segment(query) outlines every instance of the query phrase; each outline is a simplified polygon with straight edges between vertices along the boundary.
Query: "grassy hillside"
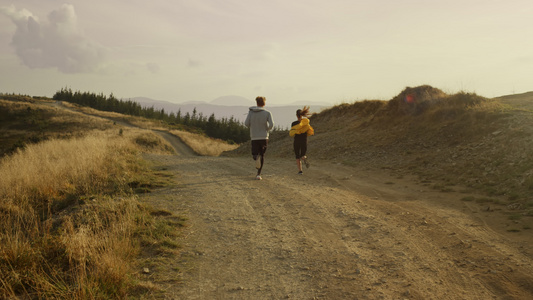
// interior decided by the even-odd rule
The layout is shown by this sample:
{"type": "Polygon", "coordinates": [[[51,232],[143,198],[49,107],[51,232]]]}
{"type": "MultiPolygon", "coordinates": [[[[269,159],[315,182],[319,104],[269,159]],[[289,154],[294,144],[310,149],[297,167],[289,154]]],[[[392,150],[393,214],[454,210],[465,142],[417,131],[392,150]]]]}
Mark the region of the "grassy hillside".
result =
{"type": "Polygon", "coordinates": [[[2,96],[0,99],[0,138],[2,142],[0,145],[0,157],[6,154],[11,154],[18,148],[24,148],[25,145],[37,143],[45,140],[57,138],[61,139],[84,136],[89,130],[104,130],[112,128],[112,122],[102,122],[102,120],[88,117],[84,115],[66,111],[57,108],[52,105],[53,101],[45,99],[36,99],[26,96],[2,96]]]}
{"type": "Polygon", "coordinates": [[[147,192],[151,188],[168,184],[171,179],[165,174],[152,169],[142,158],[142,152],[170,153],[168,144],[151,131],[117,126],[113,122],[53,107],[51,101],[24,97],[0,100],[1,141],[9,153],[0,158],[0,299],[107,299],[138,295],[153,289],[151,284],[143,281],[137,261],[146,252],[171,253],[178,248],[174,238],[179,234],[180,219],[168,212],[160,213],[137,201],[136,192],[147,192]]]}
{"type": "MultiPolygon", "coordinates": [[[[498,203],[506,206],[511,204],[527,211],[531,216],[533,184],[533,93],[490,99],[474,94],[460,93],[449,95],[429,85],[406,89],[389,101],[370,100],[338,105],[311,117],[311,123],[315,130],[315,136],[309,138],[309,156],[313,159],[325,159],[366,169],[385,169],[395,176],[416,175],[420,183],[445,191],[456,190],[481,196],[465,196],[466,200],[498,203]]],[[[292,140],[286,132],[272,133],[268,154],[292,159],[292,140]]],[[[243,145],[236,153],[248,154],[249,145],[243,145]]]]}

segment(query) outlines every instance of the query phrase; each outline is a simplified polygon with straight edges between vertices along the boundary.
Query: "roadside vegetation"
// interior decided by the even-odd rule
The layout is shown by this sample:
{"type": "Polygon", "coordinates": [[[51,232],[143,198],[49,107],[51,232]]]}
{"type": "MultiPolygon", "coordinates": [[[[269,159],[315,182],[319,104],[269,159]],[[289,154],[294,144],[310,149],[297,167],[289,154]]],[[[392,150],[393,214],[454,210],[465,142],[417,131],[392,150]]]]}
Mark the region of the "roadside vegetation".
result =
{"type": "Polygon", "coordinates": [[[3,132],[3,136],[28,141],[5,154],[0,160],[0,283],[0,298],[63,299],[99,299],[140,297],[157,289],[144,276],[139,260],[145,252],[170,253],[180,250],[177,238],[184,219],[169,212],[156,211],[138,201],[136,194],[173,183],[172,177],[160,170],[156,171],[142,159],[142,152],[168,153],[172,150],[166,142],[150,131],[117,127],[111,122],[57,110],[44,102],[25,97],[19,97],[14,101],[0,100],[2,116],[8,116],[9,120],[2,119],[3,125],[9,124],[9,129],[3,132]],[[41,139],[33,141],[25,139],[35,134],[41,139]]]}
{"type": "Polygon", "coordinates": [[[209,116],[205,116],[201,113],[196,113],[195,109],[192,114],[188,112],[182,115],[181,111],[176,112],[167,112],[163,109],[158,110],[153,107],[143,107],[139,104],[131,100],[124,100],[115,98],[112,94],[109,96],[87,92],[73,91],[70,89],[64,88],[54,94],[53,99],[55,100],[69,102],[103,111],[114,112],[127,115],[143,117],[149,119],[159,120],[172,129],[176,129],[184,131],[191,131],[195,133],[201,133],[216,139],[221,139],[231,143],[241,143],[249,140],[249,131],[245,126],[232,117],[228,118],[216,119],[214,113],[209,116]]]}

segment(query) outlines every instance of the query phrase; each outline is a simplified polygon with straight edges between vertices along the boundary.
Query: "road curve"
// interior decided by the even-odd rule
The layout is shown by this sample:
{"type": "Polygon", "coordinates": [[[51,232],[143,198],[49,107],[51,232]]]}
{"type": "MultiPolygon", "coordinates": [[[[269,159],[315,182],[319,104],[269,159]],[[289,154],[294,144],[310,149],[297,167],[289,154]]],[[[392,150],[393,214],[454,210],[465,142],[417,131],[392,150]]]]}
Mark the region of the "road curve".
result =
{"type": "MultiPolygon", "coordinates": [[[[160,130],[151,130],[156,134],[163,138],[174,148],[176,155],[181,156],[196,156],[198,155],[194,150],[181,140],[181,138],[166,131],[160,130]]],[[[113,121],[122,126],[129,127],[133,127],[143,129],[128,122],[125,122],[121,120],[117,120],[116,118],[111,118],[100,116],[101,115],[90,114],[71,108],[65,106],[62,101],[55,101],[55,102],[48,104],[54,107],[80,113],[113,121]]]]}
{"type": "Polygon", "coordinates": [[[157,134],[163,138],[175,149],[176,155],[181,156],[194,156],[199,155],[186,144],[177,136],[165,131],[161,130],[152,130],[153,132],[157,134]]]}

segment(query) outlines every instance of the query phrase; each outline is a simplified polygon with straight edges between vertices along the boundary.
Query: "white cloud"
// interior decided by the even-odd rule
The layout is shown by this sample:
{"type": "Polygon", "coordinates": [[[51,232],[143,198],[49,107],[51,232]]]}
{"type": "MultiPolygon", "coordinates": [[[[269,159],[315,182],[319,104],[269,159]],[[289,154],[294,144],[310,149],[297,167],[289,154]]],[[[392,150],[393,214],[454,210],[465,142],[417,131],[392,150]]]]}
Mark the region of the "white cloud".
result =
{"type": "Polygon", "coordinates": [[[41,21],[26,9],[18,10],[13,6],[2,8],[2,12],[9,17],[16,26],[16,30],[12,38],[12,45],[15,49],[16,53],[25,65],[31,68],[55,68],[64,73],[79,73],[92,71],[104,60],[105,48],[87,38],[78,27],[76,14],[73,5],[65,4],[51,12],[46,21],[41,21]]]}

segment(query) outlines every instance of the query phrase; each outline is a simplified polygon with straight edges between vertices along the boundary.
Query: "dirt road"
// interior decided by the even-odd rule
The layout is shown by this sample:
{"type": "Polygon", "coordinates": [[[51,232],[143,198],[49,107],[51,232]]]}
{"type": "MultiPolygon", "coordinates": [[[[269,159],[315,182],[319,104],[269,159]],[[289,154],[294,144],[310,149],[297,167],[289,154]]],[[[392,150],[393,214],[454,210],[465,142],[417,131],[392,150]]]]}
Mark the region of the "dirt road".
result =
{"type": "Polygon", "coordinates": [[[419,183],[408,175],[392,177],[383,170],[364,171],[324,161],[313,161],[310,169],[304,170],[304,176],[296,175],[294,160],[267,157],[262,181],[255,180],[255,170],[251,157],[198,157],[177,138],[165,132],[156,131],[176,149],[176,155],[146,155],[159,168],[174,173],[177,185],[153,191],[140,199],[155,207],[189,218],[184,234],[183,249],[179,257],[153,257],[159,262],[148,276],[166,291],[164,298],[173,299],[533,299],[533,238],[530,231],[511,233],[495,229],[494,223],[509,221],[491,210],[459,200],[464,196],[453,192],[443,193],[419,183]]]}
{"type": "Polygon", "coordinates": [[[181,273],[179,282],[157,282],[165,287],[168,297],[172,299],[533,299],[533,266],[530,252],[531,239],[510,239],[485,225],[485,215],[460,200],[461,195],[439,192],[411,182],[407,177],[399,179],[377,172],[364,172],[327,162],[315,161],[303,176],[296,175],[293,159],[267,159],[262,182],[254,179],[255,170],[250,157],[203,157],[182,154],[174,156],[150,156],[159,166],[175,174],[177,185],[154,192],[142,199],[155,206],[186,215],[189,219],[181,257],[167,258],[166,266],[154,270],[154,274],[171,272],[179,268],[181,273]]]}

